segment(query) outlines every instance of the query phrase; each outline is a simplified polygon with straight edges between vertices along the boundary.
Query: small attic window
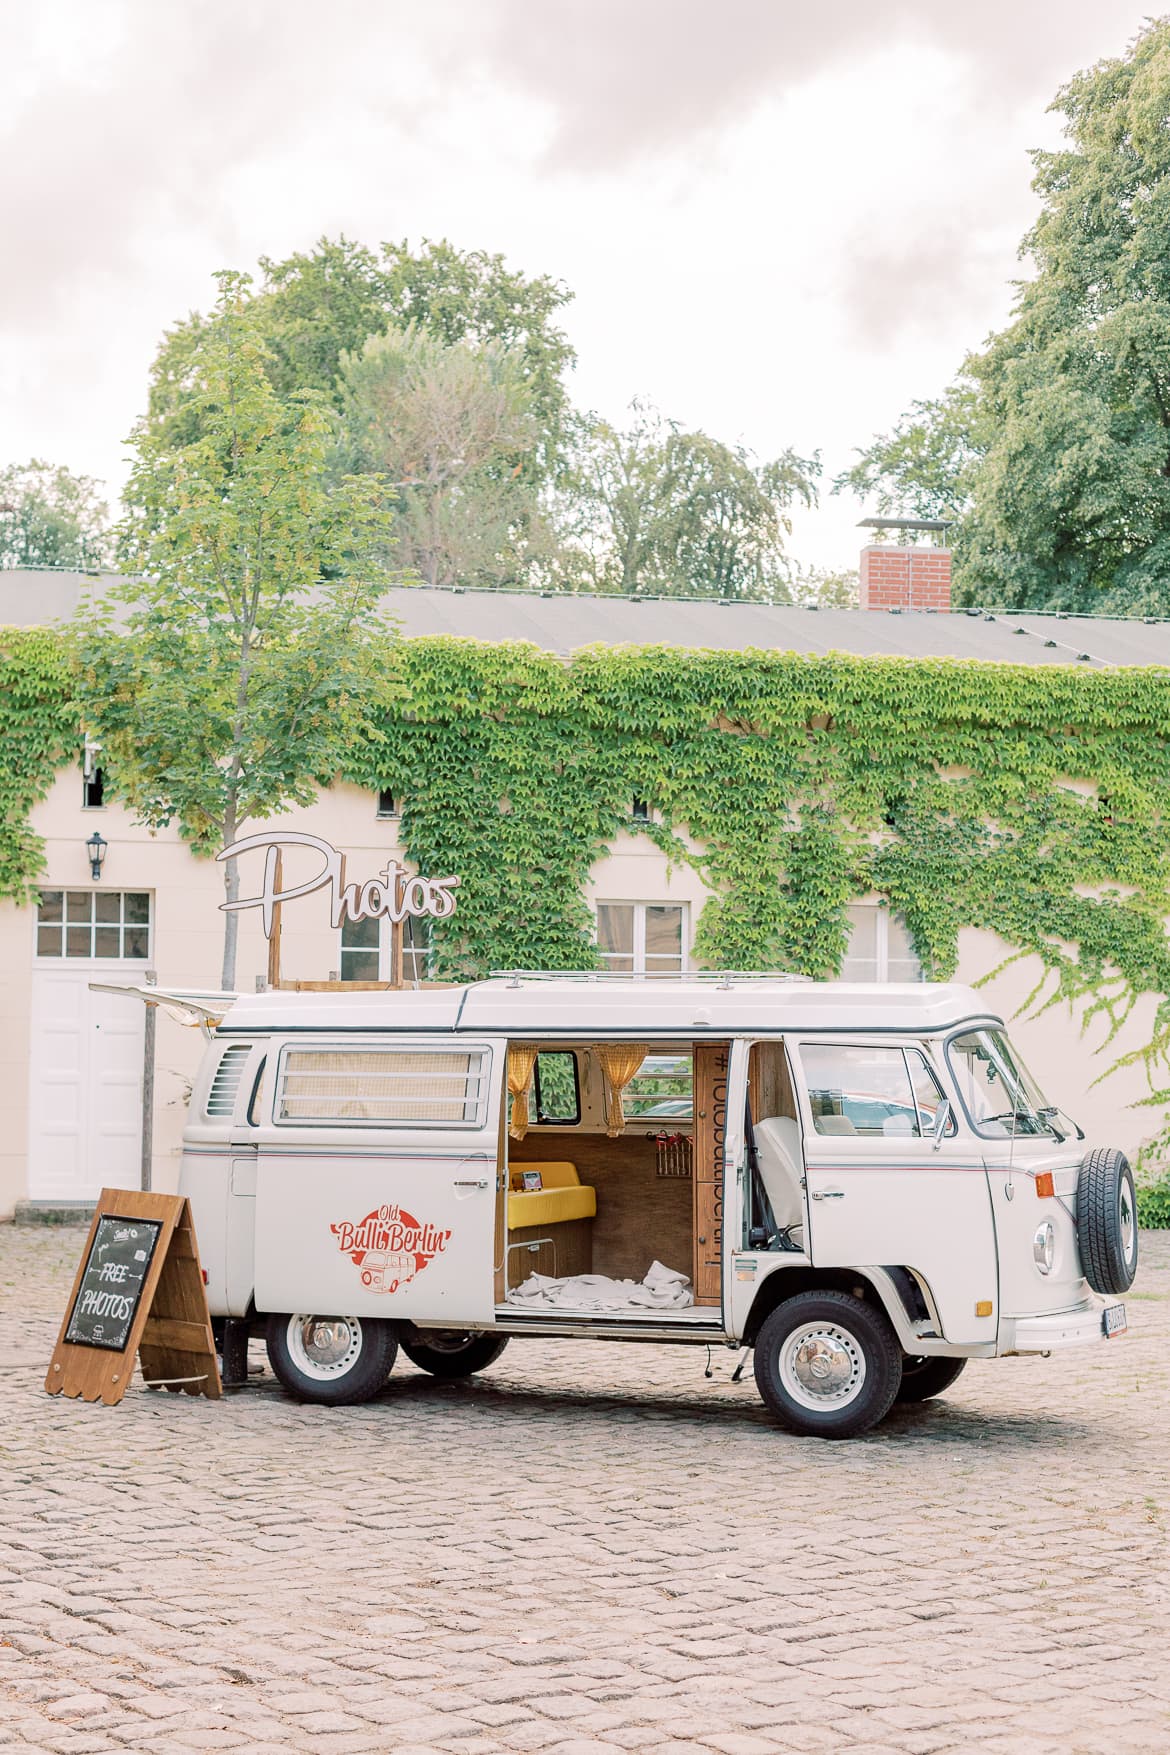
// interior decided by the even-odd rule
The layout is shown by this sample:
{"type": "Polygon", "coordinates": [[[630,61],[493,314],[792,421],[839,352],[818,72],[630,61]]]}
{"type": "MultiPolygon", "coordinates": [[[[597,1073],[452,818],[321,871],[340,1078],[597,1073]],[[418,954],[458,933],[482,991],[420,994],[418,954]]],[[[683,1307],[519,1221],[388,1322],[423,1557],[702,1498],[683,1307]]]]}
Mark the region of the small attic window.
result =
{"type": "Polygon", "coordinates": [[[378,819],[388,819],[397,818],[399,814],[394,794],[388,788],[378,791],[376,815],[378,819]]]}

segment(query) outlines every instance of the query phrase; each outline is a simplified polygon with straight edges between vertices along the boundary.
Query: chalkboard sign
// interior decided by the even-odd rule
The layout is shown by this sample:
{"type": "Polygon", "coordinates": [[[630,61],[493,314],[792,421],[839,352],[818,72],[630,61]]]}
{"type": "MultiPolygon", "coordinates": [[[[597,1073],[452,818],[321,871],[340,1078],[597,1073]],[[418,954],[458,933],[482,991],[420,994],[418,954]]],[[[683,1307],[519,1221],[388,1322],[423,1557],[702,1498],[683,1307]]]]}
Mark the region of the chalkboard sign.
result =
{"type": "Polygon", "coordinates": [[[44,1386],[48,1393],[113,1406],[123,1399],[137,1360],[147,1387],[217,1399],[221,1394],[221,1378],[190,1206],[185,1197],[146,1191],[103,1188],[80,1258],[44,1386]]]}
{"type": "Polygon", "coordinates": [[[98,1220],[66,1327],[66,1342],[116,1352],[124,1351],[135,1318],[162,1226],[159,1222],[102,1213],[98,1220]]]}

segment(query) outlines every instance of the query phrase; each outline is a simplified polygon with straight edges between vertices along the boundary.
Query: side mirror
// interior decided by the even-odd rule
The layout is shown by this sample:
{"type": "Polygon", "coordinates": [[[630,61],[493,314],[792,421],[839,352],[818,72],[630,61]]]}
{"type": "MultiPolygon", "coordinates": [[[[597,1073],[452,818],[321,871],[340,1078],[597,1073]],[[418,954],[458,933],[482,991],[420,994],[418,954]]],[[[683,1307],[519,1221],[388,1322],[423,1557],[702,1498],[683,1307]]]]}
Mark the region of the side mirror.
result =
{"type": "Polygon", "coordinates": [[[944,1097],[936,1111],[932,1133],[934,1144],[934,1149],[938,1150],[952,1118],[952,1106],[949,1099],[944,1097]]]}

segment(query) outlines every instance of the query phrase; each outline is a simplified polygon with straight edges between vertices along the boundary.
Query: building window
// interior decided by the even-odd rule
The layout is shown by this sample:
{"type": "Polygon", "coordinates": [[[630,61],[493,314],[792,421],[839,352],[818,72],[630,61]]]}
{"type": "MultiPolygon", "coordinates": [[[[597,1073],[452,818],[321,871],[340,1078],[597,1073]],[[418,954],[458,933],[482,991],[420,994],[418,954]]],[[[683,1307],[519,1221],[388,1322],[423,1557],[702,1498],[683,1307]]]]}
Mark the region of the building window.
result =
{"type": "Polygon", "coordinates": [[[107,959],[148,961],[150,953],[151,897],[145,892],[120,892],[92,890],[44,890],[37,911],[37,956],[45,958],[107,959]]]}
{"type": "Polygon", "coordinates": [[[850,932],[848,947],[841,968],[841,980],[854,982],[911,982],[924,980],[923,971],[904,921],[901,916],[875,904],[856,904],[848,909],[850,932]]]}
{"type": "Polygon", "coordinates": [[[376,815],[378,819],[390,819],[397,818],[399,814],[394,794],[389,790],[383,789],[378,792],[376,815]]]}
{"type": "MultiPolygon", "coordinates": [[[[347,919],[341,927],[340,972],[342,980],[378,982],[390,980],[390,921],[383,918],[355,922],[347,919]]],[[[431,945],[431,919],[408,916],[402,921],[403,943],[403,980],[410,983],[429,979],[431,945]]]]}
{"type": "Polygon", "coordinates": [[[635,795],[632,799],[630,815],[633,820],[647,823],[650,819],[650,809],[648,801],[635,795]]]}
{"type": "Polygon", "coordinates": [[[104,799],[104,774],[102,769],[98,767],[83,775],[83,809],[98,809],[103,807],[104,799]]]}
{"type": "Polygon", "coordinates": [[[612,972],[660,975],[680,972],[686,968],[686,905],[639,902],[598,902],[597,907],[597,944],[603,967],[612,972]]]}

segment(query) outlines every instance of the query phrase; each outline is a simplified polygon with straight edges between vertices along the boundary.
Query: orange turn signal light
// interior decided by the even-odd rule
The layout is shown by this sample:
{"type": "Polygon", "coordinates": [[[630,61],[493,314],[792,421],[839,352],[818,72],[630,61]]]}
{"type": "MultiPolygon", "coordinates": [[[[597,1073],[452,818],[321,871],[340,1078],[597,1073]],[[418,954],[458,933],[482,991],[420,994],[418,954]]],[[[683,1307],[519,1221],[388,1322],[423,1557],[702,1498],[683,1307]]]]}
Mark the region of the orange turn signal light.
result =
{"type": "Polygon", "coordinates": [[[1051,1197],[1055,1195],[1054,1177],[1053,1173],[1041,1173],[1036,1176],[1035,1181],[1036,1195],[1041,1198],[1051,1197]]]}
{"type": "Polygon", "coordinates": [[[975,1315],[978,1317],[986,1317],[991,1315],[993,1311],[993,1302],[990,1300],[981,1300],[976,1303],[975,1308],[975,1315]]]}

